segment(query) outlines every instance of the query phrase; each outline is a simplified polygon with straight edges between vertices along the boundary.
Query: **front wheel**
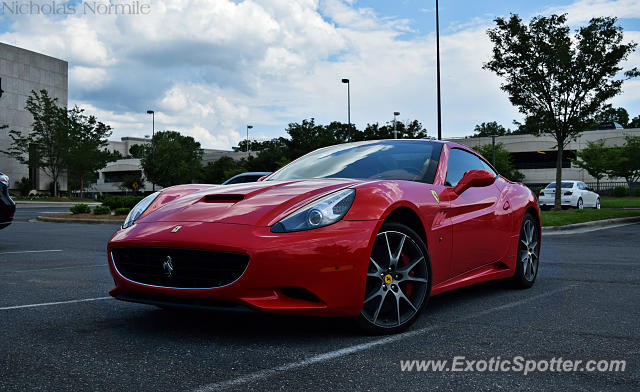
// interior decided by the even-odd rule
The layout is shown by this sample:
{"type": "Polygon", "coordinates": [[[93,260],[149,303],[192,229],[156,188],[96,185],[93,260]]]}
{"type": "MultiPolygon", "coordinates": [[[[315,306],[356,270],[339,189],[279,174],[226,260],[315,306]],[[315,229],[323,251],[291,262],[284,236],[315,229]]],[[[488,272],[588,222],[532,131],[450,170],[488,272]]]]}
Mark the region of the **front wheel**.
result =
{"type": "Polygon", "coordinates": [[[512,280],[516,287],[521,288],[528,288],[532,287],[537,276],[539,261],[540,244],[539,237],[540,236],[538,226],[531,214],[526,213],[524,217],[519,236],[516,270],[512,280]]]}
{"type": "Polygon", "coordinates": [[[431,286],[431,266],[428,252],[424,241],[410,228],[400,223],[384,223],[376,237],[369,263],[363,305],[358,321],[359,325],[368,332],[376,334],[395,333],[405,329],[414,322],[429,298],[431,286]]]}

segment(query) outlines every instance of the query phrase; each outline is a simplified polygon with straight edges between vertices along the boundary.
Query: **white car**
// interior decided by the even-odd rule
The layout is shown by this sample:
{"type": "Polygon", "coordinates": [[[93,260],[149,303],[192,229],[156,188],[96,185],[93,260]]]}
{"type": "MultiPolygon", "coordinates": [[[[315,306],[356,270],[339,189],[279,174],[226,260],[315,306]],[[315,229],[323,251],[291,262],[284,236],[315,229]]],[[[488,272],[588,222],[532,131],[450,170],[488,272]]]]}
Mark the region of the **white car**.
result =
{"type": "MultiPolygon", "coordinates": [[[[575,207],[581,209],[588,207],[597,209],[601,209],[600,196],[586,185],[583,181],[562,181],[561,186],[561,204],[563,208],[575,207]]],[[[539,205],[542,210],[550,209],[554,206],[555,198],[555,189],[556,183],[552,182],[543,189],[541,191],[539,195],[539,205]]]]}

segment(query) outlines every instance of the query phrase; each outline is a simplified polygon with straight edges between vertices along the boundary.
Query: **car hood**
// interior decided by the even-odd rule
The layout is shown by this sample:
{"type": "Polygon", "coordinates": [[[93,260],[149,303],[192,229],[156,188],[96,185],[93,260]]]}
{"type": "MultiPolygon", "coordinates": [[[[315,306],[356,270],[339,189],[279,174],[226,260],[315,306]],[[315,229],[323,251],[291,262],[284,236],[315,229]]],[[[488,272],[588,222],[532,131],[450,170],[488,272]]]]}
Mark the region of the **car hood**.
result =
{"type": "Polygon", "coordinates": [[[309,202],[334,191],[366,182],[361,180],[345,179],[310,179],[308,180],[282,180],[209,187],[184,195],[161,206],[140,218],[138,223],[164,222],[209,222],[239,224],[262,226],[270,226],[286,215],[305,205],[309,202]]]}

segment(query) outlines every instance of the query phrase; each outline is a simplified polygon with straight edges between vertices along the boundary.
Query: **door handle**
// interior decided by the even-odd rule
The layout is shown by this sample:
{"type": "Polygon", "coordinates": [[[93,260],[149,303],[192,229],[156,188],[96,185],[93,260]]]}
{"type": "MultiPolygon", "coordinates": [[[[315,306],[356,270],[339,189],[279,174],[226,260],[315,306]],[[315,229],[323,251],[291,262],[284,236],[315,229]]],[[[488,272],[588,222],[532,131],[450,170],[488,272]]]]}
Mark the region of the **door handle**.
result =
{"type": "Polygon", "coordinates": [[[503,206],[504,211],[505,210],[509,210],[510,208],[510,203],[507,201],[506,200],[503,206]]]}

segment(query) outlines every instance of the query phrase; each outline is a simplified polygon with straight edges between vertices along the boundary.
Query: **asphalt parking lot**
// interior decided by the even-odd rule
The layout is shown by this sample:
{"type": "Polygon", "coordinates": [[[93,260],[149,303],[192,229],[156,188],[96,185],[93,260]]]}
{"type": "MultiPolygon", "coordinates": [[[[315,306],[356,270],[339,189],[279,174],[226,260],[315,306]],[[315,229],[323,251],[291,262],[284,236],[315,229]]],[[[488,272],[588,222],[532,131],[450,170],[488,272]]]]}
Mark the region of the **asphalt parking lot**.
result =
{"type": "Polygon", "coordinates": [[[347,320],[288,317],[249,313],[174,312],[106,298],[113,284],[106,265],[105,245],[115,226],[29,222],[35,215],[64,209],[35,207],[18,209],[15,223],[0,233],[0,390],[100,390],[119,391],[142,390],[172,391],[263,390],[507,390],[640,390],[640,253],[640,223],[579,234],[544,235],[539,280],[531,290],[511,290],[500,283],[485,284],[434,297],[418,321],[404,334],[387,337],[362,336],[347,320]],[[580,360],[621,359],[628,363],[624,372],[536,372],[526,375],[514,372],[401,372],[401,360],[452,359],[459,355],[471,360],[488,360],[492,357],[546,359],[557,357],[580,360]]]}

